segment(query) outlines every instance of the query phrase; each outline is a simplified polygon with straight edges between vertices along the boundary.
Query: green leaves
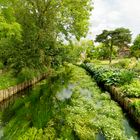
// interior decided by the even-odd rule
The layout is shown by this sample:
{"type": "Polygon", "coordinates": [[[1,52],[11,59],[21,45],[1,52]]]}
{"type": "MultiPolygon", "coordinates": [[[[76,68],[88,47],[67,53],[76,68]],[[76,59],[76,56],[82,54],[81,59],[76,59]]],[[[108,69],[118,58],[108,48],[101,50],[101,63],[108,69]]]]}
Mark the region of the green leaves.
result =
{"type": "MultiPolygon", "coordinates": [[[[111,101],[111,98],[108,93],[102,93],[94,80],[88,75],[87,75],[85,70],[69,63],[63,70],[59,71],[59,75],[52,77],[46,81],[44,81],[29,91],[29,95],[16,100],[13,106],[11,105],[7,112],[11,115],[7,115],[8,121],[4,130],[4,139],[17,139],[21,140],[34,139],[66,139],[70,140],[81,139],[96,139],[100,133],[106,140],[114,139],[115,140],[126,140],[130,138],[125,135],[125,129],[123,125],[123,115],[120,107],[113,101],[111,101]],[[72,85],[70,91],[71,89],[72,94],[71,98],[63,100],[58,100],[56,95],[64,90],[66,95],[70,93],[66,90],[68,85],[72,85]]],[[[6,117],[6,111],[5,114],[6,117]]]]}
{"type": "Polygon", "coordinates": [[[46,65],[49,67],[54,67],[58,66],[62,63],[61,60],[66,58],[61,57],[62,53],[60,51],[59,46],[66,43],[66,39],[68,42],[75,38],[79,40],[81,37],[85,36],[88,31],[88,28],[90,12],[92,8],[91,4],[92,0],[83,0],[82,2],[78,0],[63,0],[65,1],[60,0],[54,1],[56,0],[21,0],[5,0],[1,2],[0,13],[0,53],[0,58],[4,64],[17,69],[18,72],[24,67],[34,68],[38,68],[39,66],[46,65]]]}
{"type": "Polygon", "coordinates": [[[113,46],[124,47],[128,46],[128,45],[131,41],[131,34],[129,29],[121,28],[116,28],[118,29],[107,31],[109,30],[102,30],[104,31],[100,34],[96,36],[95,42],[103,43],[105,46],[109,47],[110,51],[109,49],[110,62],[111,64],[112,58],[113,46]]]}
{"type": "Polygon", "coordinates": [[[134,41],[133,44],[130,49],[131,49],[131,55],[137,58],[139,58],[140,56],[140,35],[137,35],[137,36],[134,41]]]}
{"type": "Polygon", "coordinates": [[[126,84],[131,83],[131,82],[135,76],[135,73],[132,71],[124,69],[118,69],[114,68],[104,67],[101,66],[97,68],[91,64],[86,64],[85,67],[90,73],[94,75],[94,77],[98,83],[103,83],[107,85],[113,85],[118,86],[126,84]]]}
{"type": "Polygon", "coordinates": [[[140,81],[135,79],[134,81],[129,84],[122,86],[121,89],[122,90],[124,95],[128,97],[135,98],[139,98],[140,96],[140,81]]]}

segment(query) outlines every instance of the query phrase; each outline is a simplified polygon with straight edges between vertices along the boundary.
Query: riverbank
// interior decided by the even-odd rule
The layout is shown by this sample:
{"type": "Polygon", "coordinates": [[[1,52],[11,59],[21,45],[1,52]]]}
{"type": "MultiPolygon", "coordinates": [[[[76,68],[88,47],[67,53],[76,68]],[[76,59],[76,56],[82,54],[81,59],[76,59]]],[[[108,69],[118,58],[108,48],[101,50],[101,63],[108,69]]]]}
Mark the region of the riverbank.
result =
{"type": "Polygon", "coordinates": [[[107,92],[102,92],[97,85],[94,79],[87,75],[85,70],[81,68],[69,64],[63,71],[54,76],[50,77],[46,80],[44,80],[39,84],[38,84],[29,91],[28,95],[16,100],[13,104],[8,107],[2,114],[2,122],[6,123],[3,129],[3,140],[9,139],[13,140],[40,139],[64,139],[73,140],[80,139],[99,140],[103,139],[110,140],[124,140],[133,139],[138,140],[137,132],[128,125],[128,121],[126,124],[126,119],[121,109],[116,102],[112,101],[110,96],[107,92]]]}
{"type": "MultiPolygon", "coordinates": [[[[139,101],[139,98],[132,98],[125,96],[123,92],[118,87],[111,85],[113,82],[112,82],[114,80],[114,83],[116,82],[119,81],[119,74],[117,70],[117,78],[116,75],[112,75],[114,76],[112,77],[109,75],[111,75],[112,70],[111,72],[108,70],[104,69],[101,67],[95,68],[96,64],[92,64],[88,63],[90,64],[83,64],[82,67],[86,69],[90,74],[92,76],[96,79],[96,81],[100,87],[101,88],[102,88],[109,92],[114,100],[117,101],[124,110],[127,111],[127,112],[133,120],[135,122],[140,126],[140,116],[138,112],[139,110],[138,106],[136,109],[133,105],[136,101],[139,101]],[[111,77],[114,78],[113,80],[111,81],[111,77]],[[110,79],[108,77],[110,76],[110,79]],[[107,83],[110,82],[109,84],[107,83]],[[102,72],[103,71],[105,72],[102,72]]],[[[128,82],[130,81],[125,81],[128,82]]],[[[138,128],[140,128],[139,126],[138,128]]]]}

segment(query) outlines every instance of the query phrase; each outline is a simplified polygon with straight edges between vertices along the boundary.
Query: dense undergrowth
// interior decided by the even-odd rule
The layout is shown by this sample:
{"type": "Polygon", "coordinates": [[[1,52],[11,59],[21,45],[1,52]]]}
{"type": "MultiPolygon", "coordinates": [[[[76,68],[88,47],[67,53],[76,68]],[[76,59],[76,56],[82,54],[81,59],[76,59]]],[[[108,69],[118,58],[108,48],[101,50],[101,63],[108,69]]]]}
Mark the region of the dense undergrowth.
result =
{"type": "Polygon", "coordinates": [[[108,93],[103,93],[98,87],[95,81],[89,76],[86,73],[83,69],[69,64],[69,65],[61,69],[61,72],[54,76],[49,78],[48,80],[45,80],[39,84],[29,92],[29,97],[26,96],[19,99],[11,106],[3,113],[3,122],[7,122],[4,128],[4,135],[2,139],[5,140],[56,140],[95,140],[102,139],[111,140],[122,140],[135,139],[135,132],[133,132],[134,135],[127,134],[125,130],[126,129],[123,124],[124,122],[124,117],[121,109],[116,102],[112,101],[108,93]]]}
{"type": "Polygon", "coordinates": [[[106,85],[112,85],[120,88],[123,95],[127,97],[136,98],[140,97],[140,89],[139,91],[140,85],[139,87],[140,83],[139,76],[135,71],[126,69],[121,69],[112,67],[104,66],[99,66],[95,64],[91,63],[87,63],[89,64],[83,65],[94,77],[98,83],[104,83],[106,85]]]}
{"type": "Polygon", "coordinates": [[[39,69],[38,70],[26,68],[22,69],[18,74],[14,74],[16,73],[12,70],[5,72],[2,74],[0,74],[0,90],[3,89],[5,89],[11,86],[13,86],[28,80],[34,79],[32,78],[36,77],[45,72],[47,72],[47,68],[43,67],[39,69]]]}
{"type": "Polygon", "coordinates": [[[120,92],[121,92],[123,97],[126,97],[131,98],[132,102],[133,101],[131,105],[135,108],[136,112],[136,116],[140,117],[140,110],[139,112],[140,104],[140,87],[139,72],[138,74],[135,70],[129,69],[122,69],[113,67],[109,67],[105,65],[97,65],[92,63],[88,63],[82,66],[91,73],[99,84],[111,85],[116,86],[119,91],[120,92]],[[136,99],[138,100],[135,100],[136,99]]]}

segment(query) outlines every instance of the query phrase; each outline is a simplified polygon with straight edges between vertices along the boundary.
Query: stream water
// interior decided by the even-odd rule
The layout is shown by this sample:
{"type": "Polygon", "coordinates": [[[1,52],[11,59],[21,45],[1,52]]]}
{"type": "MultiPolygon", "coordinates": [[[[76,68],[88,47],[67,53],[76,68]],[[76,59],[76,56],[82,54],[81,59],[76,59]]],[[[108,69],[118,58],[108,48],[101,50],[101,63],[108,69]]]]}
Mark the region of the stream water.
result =
{"type": "MultiPolygon", "coordinates": [[[[56,79],[50,79],[49,81],[45,80],[39,83],[34,87],[27,89],[24,91],[13,96],[7,100],[6,100],[1,103],[0,104],[0,116],[6,109],[11,107],[15,101],[16,100],[23,99],[30,95],[33,92],[40,92],[40,94],[43,94],[45,92],[51,92],[53,96],[53,94],[55,90],[56,95],[55,98],[62,101],[70,99],[73,93],[72,91],[75,86],[76,85],[67,83],[67,79],[63,79],[61,76],[60,80],[57,79],[57,85],[59,85],[60,86],[56,87],[56,83],[55,82],[55,89],[53,89],[54,87],[52,84],[51,86],[52,81],[54,82],[56,79]],[[48,87],[46,88],[45,84],[48,84],[48,87]]],[[[139,130],[136,130],[135,127],[128,116],[126,117],[125,113],[124,112],[124,117],[123,124],[125,129],[126,135],[129,135],[130,139],[131,140],[134,140],[132,139],[131,139],[131,135],[137,135],[135,140],[140,140],[139,130]],[[137,134],[134,133],[137,132],[137,134]]],[[[2,122],[4,121],[0,120],[0,138],[4,137],[3,136],[3,126],[8,122],[2,122]]],[[[91,94],[88,90],[84,89],[80,91],[82,95],[83,94],[86,94],[87,96],[87,98],[91,98],[91,94]]],[[[96,140],[105,140],[105,138],[103,134],[102,133],[98,133],[96,137],[96,140]]],[[[97,105],[96,108],[100,108],[102,106],[102,102],[101,101],[97,101],[97,105]]],[[[40,101],[43,97],[40,95],[37,96],[40,98],[40,101]]],[[[29,106],[27,105],[30,104],[30,101],[29,103],[25,105],[25,106],[29,106]]],[[[49,96],[46,98],[50,98],[49,96]]],[[[53,99],[55,97],[52,97],[52,98],[53,99]]],[[[49,101],[50,100],[46,101],[49,102],[49,101]]],[[[52,108],[47,108],[50,109],[52,108]]],[[[14,115],[16,115],[15,113],[14,115]]]]}

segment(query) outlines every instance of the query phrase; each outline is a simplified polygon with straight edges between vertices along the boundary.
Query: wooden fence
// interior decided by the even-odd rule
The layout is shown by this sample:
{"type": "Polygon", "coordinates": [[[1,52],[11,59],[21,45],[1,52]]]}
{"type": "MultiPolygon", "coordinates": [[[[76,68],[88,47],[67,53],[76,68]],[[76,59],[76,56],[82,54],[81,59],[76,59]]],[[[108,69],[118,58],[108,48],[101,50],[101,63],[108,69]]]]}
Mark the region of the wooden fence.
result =
{"type": "Polygon", "coordinates": [[[8,88],[3,90],[0,90],[0,102],[1,102],[6,99],[7,99],[12,96],[12,95],[17,93],[31,86],[44,79],[49,75],[45,73],[41,75],[32,79],[33,80],[26,81],[22,83],[8,88]]]}
{"type": "MultiPolygon", "coordinates": [[[[101,81],[99,82],[97,82],[100,87],[104,87],[105,90],[109,92],[114,100],[119,103],[122,108],[123,108],[130,114],[131,118],[133,118],[136,123],[139,124],[140,127],[140,116],[137,115],[137,111],[132,105],[133,100],[132,102],[132,100],[126,97],[124,97],[122,93],[118,91],[116,87],[112,86],[109,86],[105,85],[105,83],[101,81]]],[[[82,67],[86,70],[94,77],[95,73],[91,68],[84,64],[80,66],[82,67]]]]}
{"type": "Polygon", "coordinates": [[[135,121],[137,123],[140,125],[140,116],[135,115],[137,114],[135,109],[131,106],[132,100],[127,97],[124,97],[122,93],[117,90],[114,86],[105,86],[107,85],[104,86],[107,91],[111,94],[112,98],[114,98],[114,100],[115,100],[126,110],[135,121]]]}

